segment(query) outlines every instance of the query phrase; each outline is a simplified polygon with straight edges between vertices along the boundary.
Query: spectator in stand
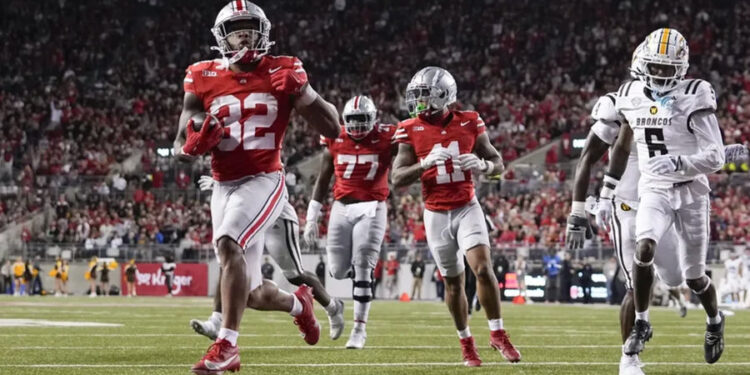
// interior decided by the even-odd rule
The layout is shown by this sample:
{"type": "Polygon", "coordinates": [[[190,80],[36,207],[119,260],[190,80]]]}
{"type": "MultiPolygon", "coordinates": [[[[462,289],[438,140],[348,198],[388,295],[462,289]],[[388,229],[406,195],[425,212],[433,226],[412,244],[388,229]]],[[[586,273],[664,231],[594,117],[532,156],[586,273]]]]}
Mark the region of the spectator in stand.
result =
{"type": "MultiPolygon", "coordinates": [[[[527,290],[526,286],[525,279],[527,272],[527,266],[526,261],[524,255],[519,254],[515,262],[514,267],[520,296],[527,298],[527,290]]],[[[527,299],[527,303],[532,303],[532,299],[527,299]]]]}
{"type": "Polygon", "coordinates": [[[545,292],[546,300],[548,303],[557,301],[559,290],[559,281],[558,276],[560,272],[560,260],[554,249],[550,249],[548,254],[543,256],[544,272],[546,276],[545,292]]]}
{"type": "Polygon", "coordinates": [[[592,300],[591,290],[593,282],[592,277],[593,273],[593,269],[591,265],[590,261],[586,260],[580,271],[580,284],[583,291],[583,304],[591,304],[592,300]]]}
{"type": "Polygon", "coordinates": [[[400,264],[396,257],[396,253],[391,251],[388,255],[388,259],[385,265],[385,269],[386,273],[385,277],[386,299],[392,299],[398,297],[398,271],[400,267],[400,264]]]}
{"type": "Polygon", "coordinates": [[[412,281],[411,300],[421,299],[421,295],[422,283],[424,275],[425,270],[425,266],[421,253],[417,251],[415,258],[411,265],[412,281]]]}
{"type": "Polygon", "coordinates": [[[135,259],[131,259],[128,264],[128,265],[125,269],[125,274],[126,278],[127,292],[126,292],[128,297],[136,297],[136,281],[137,267],[135,263],[135,259]]]}

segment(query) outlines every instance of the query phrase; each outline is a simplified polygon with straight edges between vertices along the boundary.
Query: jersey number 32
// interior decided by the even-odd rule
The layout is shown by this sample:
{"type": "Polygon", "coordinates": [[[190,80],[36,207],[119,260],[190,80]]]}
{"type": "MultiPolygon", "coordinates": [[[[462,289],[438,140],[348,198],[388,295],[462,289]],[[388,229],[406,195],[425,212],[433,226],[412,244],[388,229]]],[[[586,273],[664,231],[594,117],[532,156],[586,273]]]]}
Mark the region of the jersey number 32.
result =
{"type": "Polygon", "coordinates": [[[252,93],[242,100],[233,95],[229,95],[218,97],[211,103],[210,113],[219,113],[225,106],[228,110],[228,116],[223,118],[224,126],[229,129],[230,137],[222,140],[218,146],[219,150],[227,152],[235,150],[241,143],[244,150],[274,149],[276,145],[274,132],[269,132],[260,137],[256,135],[259,128],[270,128],[278,116],[278,103],[275,97],[268,93],[252,93]]]}

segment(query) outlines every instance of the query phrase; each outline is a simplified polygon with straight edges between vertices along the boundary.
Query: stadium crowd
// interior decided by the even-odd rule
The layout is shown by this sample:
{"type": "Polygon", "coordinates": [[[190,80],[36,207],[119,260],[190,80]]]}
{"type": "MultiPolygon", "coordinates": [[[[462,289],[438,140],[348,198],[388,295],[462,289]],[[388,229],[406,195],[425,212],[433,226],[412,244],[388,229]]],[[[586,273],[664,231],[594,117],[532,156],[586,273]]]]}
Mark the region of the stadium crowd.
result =
{"type": "MultiPolygon", "coordinates": [[[[744,54],[750,42],[750,29],[744,21],[750,14],[750,3],[687,1],[669,9],[647,2],[596,1],[560,2],[465,0],[422,6],[415,0],[395,1],[296,0],[283,2],[259,1],[272,23],[273,54],[293,54],[301,58],[317,91],[340,108],[352,93],[367,93],[375,99],[384,122],[394,122],[406,116],[401,96],[408,79],[419,66],[440,65],[453,72],[459,84],[459,108],[479,110],[488,126],[490,137],[508,162],[563,134],[587,128],[589,108],[600,94],[615,90],[625,77],[632,49],[643,36],[639,33],[668,22],[686,35],[691,47],[691,74],[711,80],[720,98],[719,115],[728,143],[750,141],[750,69],[750,58],[744,54]],[[703,11],[691,12],[699,3],[703,11]]],[[[112,194],[92,206],[78,202],[55,232],[34,235],[57,241],[78,240],[71,226],[76,217],[92,226],[89,236],[101,235],[104,222],[130,221],[136,226],[122,231],[123,241],[151,242],[176,232],[191,238],[205,238],[207,218],[202,201],[168,201],[136,202],[130,214],[121,194],[120,164],[133,154],[141,153],[139,173],[148,175],[153,187],[189,188],[193,174],[154,153],[156,147],[170,147],[181,106],[183,70],[192,62],[213,57],[210,29],[215,13],[226,1],[183,1],[178,8],[167,0],[33,2],[12,0],[1,3],[0,60],[7,71],[0,78],[0,228],[45,205],[54,206],[59,186],[84,184],[89,190],[112,185],[112,194]],[[30,18],[37,26],[34,33],[26,32],[30,18]]],[[[484,203],[497,229],[492,234],[497,243],[523,242],[549,245],[560,242],[561,225],[568,210],[565,190],[552,189],[530,196],[505,197],[490,194],[484,203]]],[[[421,199],[399,194],[391,203],[390,241],[421,242],[421,199]]],[[[284,141],[284,156],[287,166],[312,154],[321,146],[299,117],[294,118],[284,141]]],[[[725,237],[741,230],[745,214],[726,214],[719,210],[725,237]]],[[[546,159],[561,181],[567,177],[554,170],[558,155],[546,159]]],[[[294,197],[298,209],[304,211],[305,197],[294,197]]],[[[741,199],[731,189],[722,200],[741,199]]]]}

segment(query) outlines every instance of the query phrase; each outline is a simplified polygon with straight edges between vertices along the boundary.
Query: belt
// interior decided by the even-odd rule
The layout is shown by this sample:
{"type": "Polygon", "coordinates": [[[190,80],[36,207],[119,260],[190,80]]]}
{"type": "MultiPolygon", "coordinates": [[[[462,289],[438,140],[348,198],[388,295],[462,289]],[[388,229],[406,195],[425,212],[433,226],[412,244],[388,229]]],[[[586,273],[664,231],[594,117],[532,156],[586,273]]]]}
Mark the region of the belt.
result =
{"type": "Polygon", "coordinates": [[[688,180],[690,181],[686,181],[675,183],[673,184],[673,188],[676,188],[687,185],[693,182],[693,180],[688,180]]]}

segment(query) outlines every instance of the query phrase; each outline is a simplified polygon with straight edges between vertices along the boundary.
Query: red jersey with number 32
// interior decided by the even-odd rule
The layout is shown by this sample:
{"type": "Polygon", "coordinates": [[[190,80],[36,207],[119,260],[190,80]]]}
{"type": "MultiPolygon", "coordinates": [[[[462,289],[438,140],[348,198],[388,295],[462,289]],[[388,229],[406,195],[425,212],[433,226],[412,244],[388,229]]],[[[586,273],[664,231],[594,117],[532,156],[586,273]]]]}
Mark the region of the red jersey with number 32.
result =
{"type": "Polygon", "coordinates": [[[213,113],[223,120],[225,133],[224,138],[211,152],[213,179],[220,181],[229,181],[255,174],[273,172],[283,168],[280,157],[281,145],[293,107],[292,97],[275,91],[270,82],[271,74],[282,68],[303,69],[301,61],[295,57],[283,56],[264,56],[252,72],[244,73],[235,73],[222,65],[222,60],[213,60],[198,62],[187,68],[184,83],[184,91],[193,93],[200,98],[206,111],[213,113]]]}
{"type": "Polygon", "coordinates": [[[462,154],[472,153],[478,136],[485,132],[485,125],[478,113],[473,111],[451,111],[452,117],[446,126],[433,125],[418,118],[409,119],[400,123],[394,137],[393,142],[408,144],[412,146],[417,157],[421,162],[434,148],[441,147],[446,148],[451,154],[452,158],[439,163],[423,172],[421,176],[422,192],[426,208],[432,211],[441,211],[450,210],[462,207],[469,203],[474,197],[474,186],[470,171],[462,171],[452,160],[462,154]]]}
{"type": "Polygon", "coordinates": [[[349,136],[342,127],[339,137],[335,139],[321,137],[321,144],[327,147],[332,157],[335,171],[334,196],[336,200],[346,197],[361,201],[384,201],[389,194],[388,175],[392,160],[391,149],[391,140],[396,129],[394,125],[386,124],[375,125],[373,130],[361,140],[356,141],[349,136]]]}

